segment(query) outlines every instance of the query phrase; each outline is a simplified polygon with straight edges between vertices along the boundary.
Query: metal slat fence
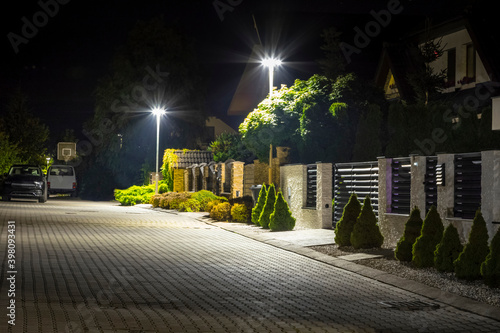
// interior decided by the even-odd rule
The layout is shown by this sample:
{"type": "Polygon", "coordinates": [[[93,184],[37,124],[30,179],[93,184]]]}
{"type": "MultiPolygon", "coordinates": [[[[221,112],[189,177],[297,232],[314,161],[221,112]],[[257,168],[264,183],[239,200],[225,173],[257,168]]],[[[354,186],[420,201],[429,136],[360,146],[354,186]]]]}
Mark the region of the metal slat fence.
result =
{"type": "Polygon", "coordinates": [[[467,154],[455,155],[454,163],[455,167],[454,206],[454,216],[465,219],[473,219],[478,208],[480,208],[481,202],[481,153],[474,153],[472,154],[467,154]]]}
{"type": "Polygon", "coordinates": [[[378,161],[373,162],[345,163],[334,164],[334,194],[333,228],[340,219],[342,215],[344,206],[347,204],[352,193],[356,193],[361,203],[368,194],[370,198],[375,213],[378,217],[378,178],[379,174],[378,161]]]}

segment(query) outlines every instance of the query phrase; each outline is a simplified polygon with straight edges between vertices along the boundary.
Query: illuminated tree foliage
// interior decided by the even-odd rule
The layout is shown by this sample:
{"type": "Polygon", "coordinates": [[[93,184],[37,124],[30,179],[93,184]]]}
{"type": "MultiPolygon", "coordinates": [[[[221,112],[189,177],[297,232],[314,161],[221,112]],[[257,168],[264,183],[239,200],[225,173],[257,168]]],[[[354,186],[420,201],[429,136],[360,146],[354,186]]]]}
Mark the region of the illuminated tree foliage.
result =
{"type": "Polygon", "coordinates": [[[348,202],[344,207],[342,217],[336,225],[335,230],[335,243],[339,246],[350,246],[351,244],[350,238],[355,223],[361,211],[361,205],[355,193],[352,193],[348,202]]]}

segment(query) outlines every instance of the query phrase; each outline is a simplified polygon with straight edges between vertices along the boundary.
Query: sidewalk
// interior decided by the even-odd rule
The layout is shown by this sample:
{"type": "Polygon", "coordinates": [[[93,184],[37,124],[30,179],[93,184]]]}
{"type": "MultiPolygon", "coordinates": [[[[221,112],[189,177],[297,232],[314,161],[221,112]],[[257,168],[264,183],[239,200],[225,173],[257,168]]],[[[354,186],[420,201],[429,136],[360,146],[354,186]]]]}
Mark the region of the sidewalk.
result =
{"type": "Polygon", "coordinates": [[[218,222],[209,218],[206,213],[179,213],[182,214],[188,214],[192,217],[198,220],[267,244],[308,257],[315,260],[352,272],[420,295],[426,297],[435,302],[443,303],[453,307],[493,319],[498,321],[500,318],[500,308],[486,304],[467,298],[437,289],[415,281],[402,278],[389,273],[358,264],[351,261],[327,255],[307,248],[311,246],[333,244],[334,242],[334,230],[330,229],[304,229],[281,232],[272,232],[250,224],[223,222],[218,222]]]}

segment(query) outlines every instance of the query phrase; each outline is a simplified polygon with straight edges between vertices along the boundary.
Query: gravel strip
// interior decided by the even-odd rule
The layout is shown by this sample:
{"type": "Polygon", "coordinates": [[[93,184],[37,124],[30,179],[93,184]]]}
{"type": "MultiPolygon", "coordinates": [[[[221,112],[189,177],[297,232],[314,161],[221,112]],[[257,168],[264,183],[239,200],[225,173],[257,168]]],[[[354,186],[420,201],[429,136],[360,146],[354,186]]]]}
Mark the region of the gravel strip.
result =
{"type": "Polygon", "coordinates": [[[380,254],[385,256],[383,258],[358,260],[356,263],[376,269],[404,278],[414,280],[419,282],[439,289],[448,292],[473,299],[494,306],[500,307],[500,288],[491,288],[487,286],[480,280],[470,282],[457,279],[453,273],[442,273],[433,268],[418,269],[413,267],[412,263],[401,262],[394,259],[393,249],[366,249],[356,250],[351,247],[344,247],[340,248],[336,245],[327,245],[323,246],[314,246],[310,248],[319,252],[336,257],[354,253],[359,253],[380,254]]]}

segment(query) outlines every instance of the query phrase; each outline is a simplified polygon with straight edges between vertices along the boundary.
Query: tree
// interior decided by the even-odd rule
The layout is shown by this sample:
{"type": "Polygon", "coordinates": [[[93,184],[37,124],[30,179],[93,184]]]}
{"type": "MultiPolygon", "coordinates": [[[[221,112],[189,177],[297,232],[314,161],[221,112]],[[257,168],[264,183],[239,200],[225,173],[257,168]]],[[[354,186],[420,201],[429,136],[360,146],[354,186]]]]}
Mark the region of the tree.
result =
{"type": "Polygon", "coordinates": [[[224,162],[230,159],[238,161],[245,161],[253,156],[251,153],[245,146],[241,139],[240,134],[236,133],[237,134],[223,132],[214,141],[209,144],[208,150],[213,153],[213,158],[215,162],[224,162]]]}
{"type": "Polygon", "coordinates": [[[254,224],[258,226],[260,226],[259,220],[263,209],[264,208],[267,196],[267,188],[265,184],[263,184],[259,192],[259,194],[257,202],[255,206],[256,207],[253,207],[251,215],[251,219],[254,224]]]}
{"type": "Polygon", "coordinates": [[[269,228],[273,231],[286,231],[293,230],[296,220],[292,215],[289,209],[288,203],[285,200],[281,192],[278,193],[274,207],[274,212],[270,215],[269,224],[269,228]]]}
{"type": "Polygon", "coordinates": [[[477,279],[481,277],[481,273],[480,271],[481,265],[485,260],[489,252],[488,243],[488,232],[486,227],[486,223],[479,209],[476,213],[469,236],[468,241],[463,250],[454,262],[456,276],[460,279],[473,280],[477,279]]]}
{"type": "Polygon", "coordinates": [[[348,202],[344,207],[343,212],[341,219],[337,223],[335,227],[335,243],[339,246],[350,246],[351,244],[350,238],[355,223],[361,211],[361,205],[355,193],[352,193],[348,202]]]}
{"type": "Polygon", "coordinates": [[[0,131],[0,176],[8,172],[11,165],[17,163],[19,160],[18,154],[17,145],[10,142],[8,137],[6,133],[0,131]]]}
{"type": "Polygon", "coordinates": [[[457,229],[450,223],[445,230],[441,242],[437,246],[434,255],[434,265],[437,270],[443,272],[454,272],[454,262],[462,251],[463,247],[460,241],[457,229]]]}
{"type": "Polygon", "coordinates": [[[265,204],[262,210],[261,214],[259,218],[259,223],[262,228],[267,229],[269,228],[270,217],[274,210],[274,206],[276,198],[276,193],[274,184],[270,184],[268,188],[267,193],[265,204]]]}
{"type": "Polygon", "coordinates": [[[382,118],[382,114],[378,105],[369,105],[360,118],[357,130],[352,160],[355,161],[367,161],[375,159],[382,154],[381,132],[382,118]]]}
{"type": "Polygon", "coordinates": [[[324,29],[321,35],[324,44],[320,47],[323,52],[324,58],[317,60],[325,76],[331,79],[336,79],[337,77],[346,73],[346,61],[341,51],[340,44],[340,39],[341,33],[334,27],[329,27],[331,28],[324,29]]]}
{"type": "Polygon", "coordinates": [[[10,143],[16,146],[18,162],[27,163],[32,163],[41,165],[45,164],[46,143],[49,137],[49,128],[30,112],[29,108],[28,97],[19,90],[11,97],[7,107],[7,113],[4,118],[0,120],[0,132],[4,132],[10,143]]]}
{"type": "Polygon", "coordinates": [[[139,21],[130,32],[126,41],[115,54],[108,74],[99,81],[95,94],[96,104],[93,118],[85,124],[83,132],[92,144],[92,153],[85,161],[89,165],[98,163],[107,167],[114,176],[115,187],[126,188],[134,184],[142,184],[144,180],[144,167],[154,167],[156,148],[156,121],[149,111],[155,107],[165,107],[168,112],[162,119],[160,130],[160,150],[168,144],[170,148],[197,148],[197,138],[202,135],[205,118],[203,108],[205,93],[202,87],[201,71],[195,56],[193,42],[181,31],[173,26],[167,26],[162,18],[155,18],[148,21],[139,21]]]}
{"type": "Polygon", "coordinates": [[[350,239],[352,245],[355,249],[364,248],[368,248],[381,247],[383,243],[384,239],[377,224],[377,219],[374,213],[372,208],[370,199],[368,195],[367,195],[363,203],[363,206],[355,224],[352,231],[350,239]]]}
{"type": "Polygon", "coordinates": [[[423,222],[420,236],[416,240],[413,246],[412,253],[412,261],[416,267],[420,268],[429,267],[433,267],[434,263],[434,254],[437,244],[441,241],[444,228],[440,217],[435,206],[431,206],[423,222]]]}
{"type": "Polygon", "coordinates": [[[423,222],[420,216],[421,213],[418,207],[414,207],[411,212],[409,218],[405,224],[404,234],[398,242],[394,253],[396,258],[400,261],[404,261],[409,262],[412,260],[412,247],[416,240],[420,235],[422,227],[423,222]]]}
{"type": "Polygon", "coordinates": [[[485,260],[481,265],[481,274],[484,278],[484,282],[489,286],[493,288],[500,287],[500,229],[498,229],[496,233],[491,242],[490,249],[488,254],[485,260]]]}

